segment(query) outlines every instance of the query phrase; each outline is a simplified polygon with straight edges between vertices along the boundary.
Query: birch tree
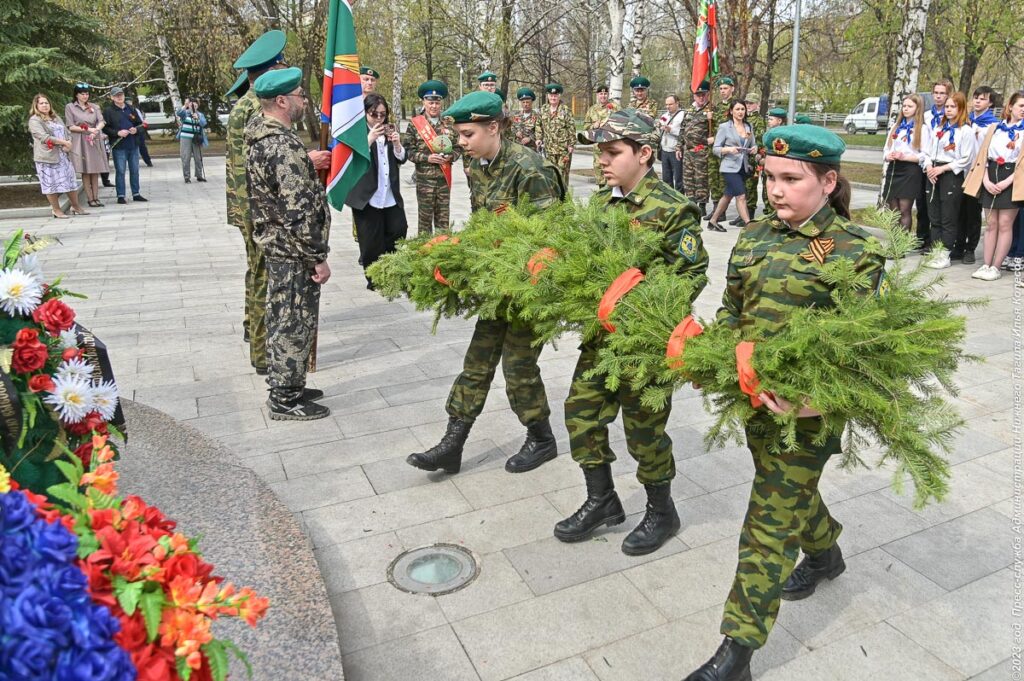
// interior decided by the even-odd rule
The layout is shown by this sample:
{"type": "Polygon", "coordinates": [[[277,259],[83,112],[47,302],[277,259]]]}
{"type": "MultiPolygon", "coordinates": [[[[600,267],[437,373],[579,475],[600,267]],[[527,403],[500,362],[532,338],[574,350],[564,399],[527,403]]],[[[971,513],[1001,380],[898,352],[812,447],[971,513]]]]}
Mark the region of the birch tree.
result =
{"type": "Polygon", "coordinates": [[[610,24],[609,39],[609,65],[608,69],[609,79],[609,95],[610,99],[621,101],[623,86],[623,76],[625,52],[623,41],[623,29],[626,11],[625,0],[606,0],[610,24]]]}
{"type": "Polygon", "coordinates": [[[928,16],[928,9],[932,0],[908,0],[903,24],[898,41],[898,49],[895,68],[895,77],[891,90],[889,119],[891,125],[897,119],[900,109],[900,104],[905,97],[917,91],[928,16]]]}
{"type": "Polygon", "coordinates": [[[398,3],[394,3],[391,8],[392,20],[392,36],[394,63],[394,76],[392,84],[391,104],[393,110],[400,113],[402,109],[402,102],[403,82],[408,65],[408,60],[404,46],[408,25],[405,8],[398,3]]]}
{"type": "Polygon", "coordinates": [[[643,58],[642,51],[647,36],[646,13],[646,0],[633,0],[632,7],[632,26],[631,45],[632,51],[631,60],[632,73],[633,77],[641,75],[643,67],[643,58]]]}

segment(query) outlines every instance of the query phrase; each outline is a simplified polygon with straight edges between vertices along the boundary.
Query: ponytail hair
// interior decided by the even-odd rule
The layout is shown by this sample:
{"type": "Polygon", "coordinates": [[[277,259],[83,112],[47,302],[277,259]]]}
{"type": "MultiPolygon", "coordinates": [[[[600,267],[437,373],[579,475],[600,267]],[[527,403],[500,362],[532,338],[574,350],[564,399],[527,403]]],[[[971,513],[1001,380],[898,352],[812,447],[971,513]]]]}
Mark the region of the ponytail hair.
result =
{"type": "Polygon", "coordinates": [[[851,219],[850,207],[852,196],[852,187],[850,183],[841,173],[839,165],[815,163],[807,163],[819,179],[824,179],[828,172],[833,171],[837,174],[836,186],[829,196],[829,204],[836,214],[846,219],[851,219]]]}

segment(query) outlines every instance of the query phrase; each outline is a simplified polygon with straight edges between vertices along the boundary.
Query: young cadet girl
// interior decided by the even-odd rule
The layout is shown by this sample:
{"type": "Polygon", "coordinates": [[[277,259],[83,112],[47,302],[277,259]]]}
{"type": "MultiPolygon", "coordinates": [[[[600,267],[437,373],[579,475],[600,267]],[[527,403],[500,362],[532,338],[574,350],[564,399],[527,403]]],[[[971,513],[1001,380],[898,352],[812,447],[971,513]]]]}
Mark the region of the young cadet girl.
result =
{"type": "MultiPolygon", "coordinates": [[[[746,428],[747,443],[756,467],[748,508],[739,539],[739,560],[719,631],[726,637],[713,657],[687,677],[685,681],[750,681],[751,654],[765,643],[774,624],[782,600],[798,600],[811,596],[821,581],[835,578],[846,569],[837,540],[843,528],[829,513],[818,491],[819,478],[830,456],[840,452],[840,437],[833,437],[818,445],[814,441],[821,428],[820,414],[811,403],[799,409],[797,450],[774,452],[772,446],[782,436],[769,411],[781,414],[796,407],[775,396],[761,393],[765,411],[750,421],[746,428]],[[796,565],[802,549],[805,559],[796,565]]],[[[867,295],[880,288],[885,260],[866,251],[869,234],[849,221],[850,184],[839,174],[839,162],[846,145],[835,134],[817,126],[800,124],[771,128],[764,137],[767,154],[765,168],[770,201],[777,214],[749,224],[741,232],[728,262],[726,289],[716,323],[755,332],[763,338],[780,332],[794,311],[808,306],[831,307],[831,288],[821,277],[823,266],[839,257],[849,258],[872,283],[867,295]]]]}
{"type": "Polygon", "coordinates": [[[883,185],[883,200],[891,209],[899,211],[901,224],[908,232],[912,225],[912,212],[914,204],[922,188],[923,174],[921,167],[922,153],[922,142],[925,132],[923,99],[916,94],[906,97],[903,101],[901,115],[890,130],[883,151],[884,160],[888,162],[883,185]]]}
{"type": "Polygon", "coordinates": [[[924,145],[924,165],[928,196],[928,213],[930,222],[932,250],[926,266],[936,269],[948,268],[951,264],[950,253],[955,246],[959,226],[960,206],[963,195],[963,179],[973,159],[975,151],[975,139],[972,128],[968,123],[966,98],[961,92],[955,92],[945,101],[944,114],[934,127],[930,126],[924,145]]]}
{"type": "Polygon", "coordinates": [[[965,193],[978,197],[982,207],[988,211],[984,245],[984,262],[971,277],[986,281],[995,281],[1001,277],[999,266],[1011,247],[1013,225],[1020,207],[1024,205],[1024,165],[1020,150],[1024,145],[1024,90],[1013,93],[1004,111],[1003,120],[988,129],[964,186],[965,193]]]}

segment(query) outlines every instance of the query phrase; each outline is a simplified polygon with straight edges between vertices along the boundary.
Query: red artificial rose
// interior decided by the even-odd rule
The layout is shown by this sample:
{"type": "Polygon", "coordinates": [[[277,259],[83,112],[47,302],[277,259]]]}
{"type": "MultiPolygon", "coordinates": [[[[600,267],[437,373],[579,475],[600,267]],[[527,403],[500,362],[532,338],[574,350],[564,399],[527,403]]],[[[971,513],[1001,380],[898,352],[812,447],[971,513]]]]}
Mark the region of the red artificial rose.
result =
{"type": "Polygon", "coordinates": [[[67,361],[73,359],[81,359],[85,353],[82,349],[72,348],[67,348],[62,351],[62,360],[67,361]]]}
{"type": "Polygon", "coordinates": [[[121,631],[114,635],[114,639],[121,647],[128,651],[133,651],[146,645],[147,634],[143,617],[141,611],[137,610],[131,617],[123,616],[120,618],[121,626],[121,631]]]}
{"type": "Polygon", "coordinates": [[[108,432],[106,423],[98,412],[93,411],[87,414],[85,418],[80,422],[71,424],[61,422],[67,432],[73,435],[80,436],[89,435],[93,430],[102,435],[108,432]]]}
{"type": "Polygon", "coordinates": [[[33,319],[38,323],[42,324],[51,335],[55,335],[62,331],[68,330],[74,325],[75,313],[71,308],[58,299],[51,299],[38,306],[33,313],[33,319]]]}
{"type": "Polygon", "coordinates": [[[164,573],[161,578],[162,582],[166,584],[171,582],[175,577],[184,576],[197,581],[209,581],[214,566],[200,559],[195,553],[185,553],[173,556],[164,563],[164,573]]]}
{"type": "Polygon", "coordinates": [[[25,328],[18,332],[13,348],[12,368],[19,373],[30,373],[36,371],[44,366],[48,357],[48,347],[38,340],[38,330],[25,328]]]}
{"type": "Polygon", "coordinates": [[[1005,159],[1001,156],[1000,155],[995,161],[998,166],[1002,166],[1006,163],[1005,159]]]}
{"type": "Polygon", "coordinates": [[[93,450],[91,442],[85,442],[75,449],[74,453],[82,462],[84,468],[87,472],[90,466],[92,453],[93,450]]]}
{"type": "Polygon", "coordinates": [[[47,374],[38,374],[30,377],[28,384],[29,390],[36,393],[41,392],[52,392],[55,388],[54,382],[51,376],[47,374]]]}

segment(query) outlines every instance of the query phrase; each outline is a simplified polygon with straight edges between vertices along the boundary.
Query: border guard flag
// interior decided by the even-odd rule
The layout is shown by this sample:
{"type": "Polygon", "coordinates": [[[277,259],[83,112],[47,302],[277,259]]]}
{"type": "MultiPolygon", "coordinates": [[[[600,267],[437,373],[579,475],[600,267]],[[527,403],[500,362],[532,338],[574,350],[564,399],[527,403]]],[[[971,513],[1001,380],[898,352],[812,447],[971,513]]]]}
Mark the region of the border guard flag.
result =
{"type": "Polygon", "coordinates": [[[341,210],[348,193],[370,166],[370,161],[367,137],[368,132],[364,112],[354,25],[350,2],[346,0],[330,0],[327,37],[326,41],[323,92],[321,108],[321,122],[329,127],[329,139],[327,148],[331,151],[331,165],[327,178],[327,199],[336,210],[341,210]]]}
{"type": "Polygon", "coordinates": [[[695,44],[691,84],[691,92],[696,92],[702,81],[710,76],[717,75],[719,71],[718,60],[717,15],[717,0],[701,0],[699,7],[699,13],[695,44]]]}

